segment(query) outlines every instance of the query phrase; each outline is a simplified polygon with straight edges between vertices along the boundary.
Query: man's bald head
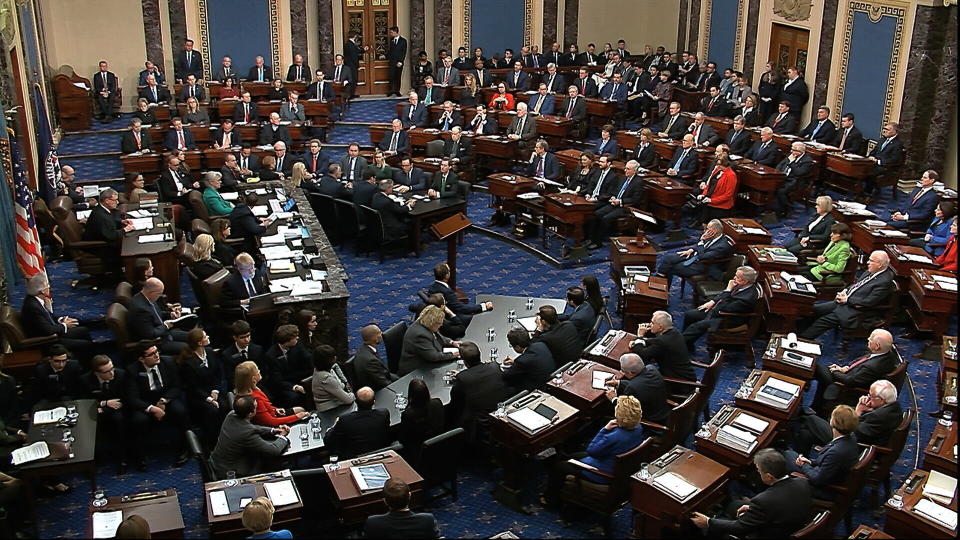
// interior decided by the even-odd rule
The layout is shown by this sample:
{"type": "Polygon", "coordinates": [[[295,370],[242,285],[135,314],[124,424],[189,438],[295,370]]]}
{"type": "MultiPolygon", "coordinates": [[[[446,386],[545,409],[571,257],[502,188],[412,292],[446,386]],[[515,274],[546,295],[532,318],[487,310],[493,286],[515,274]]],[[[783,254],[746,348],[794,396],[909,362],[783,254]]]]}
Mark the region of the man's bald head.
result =
{"type": "Polygon", "coordinates": [[[364,410],[373,409],[375,392],[369,387],[366,386],[359,389],[356,393],[356,402],[359,410],[364,410]]]}
{"type": "Polygon", "coordinates": [[[888,330],[882,329],[877,329],[872,332],[868,341],[868,345],[873,345],[872,350],[878,353],[885,353],[891,350],[893,346],[894,339],[892,335],[888,330]]]}
{"type": "Polygon", "coordinates": [[[155,278],[148,278],[145,282],[142,288],[143,295],[151,301],[155,301],[163,294],[164,288],[164,284],[160,279],[153,277],[155,278]]]}
{"type": "Polygon", "coordinates": [[[376,325],[369,325],[361,328],[360,332],[361,338],[365,344],[372,345],[379,344],[382,333],[380,328],[376,325]]]}

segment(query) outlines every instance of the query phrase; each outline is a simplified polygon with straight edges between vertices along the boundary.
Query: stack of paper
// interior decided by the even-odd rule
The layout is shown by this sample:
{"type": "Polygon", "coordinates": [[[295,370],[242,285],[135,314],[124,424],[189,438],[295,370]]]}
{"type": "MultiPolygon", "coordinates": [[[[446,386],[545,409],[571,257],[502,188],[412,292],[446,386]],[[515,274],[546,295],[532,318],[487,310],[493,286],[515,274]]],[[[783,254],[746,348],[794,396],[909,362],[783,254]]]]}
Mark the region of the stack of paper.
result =
{"type": "Polygon", "coordinates": [[[93,538],[97,539],[102,538],[115,538],[118,527],[123,520],[123,513],[121,509],[116,511],[100,512],[94,512],[92,516],[93,528],[93,538]]]}
{"type": "Polygon", "coordinates": [[[933,278],[937,285],[939,285],[942,289],[950,291],[957,291],[957,279],[952,277],[940,275],[933,275],[933,278]]]}
{"type": "Polygon", "coordinates": [[[44,441],[40,441],[11,451],[12,463],[15,466],[46,458],[50,456],[50,452],[48,444],[44,441]]]}
{"type": "Polygon", "coordinates": [[[717,442],[726,446],[748,453],[756,446],[757,442],[756,436],[744,430],[735,427],[731,425],[726,425],[718,430],[716,438],[717,442]]]}
{"type": "Polygon", "coordinates": [[[138,237],[138,243],[142,244],[149,243],[160,242],[164,240],[164,234],[149,234],[147,235],[142,235],[138,237]]]}
{"type": "Polygon", "coordinates": [[[769,233],[763,229],[752,227],[744,227],[742,231],[746,234],[759,235],[766,235],[769,233]]]}
{"type": "Polygon", "coordinates": [[[820,355],[822,351],[818,343],[809,343],[797,340],[795,347],[790,347],[791,344],[787,338],[782,338],[780,346],[784,349],[789,350],[794,350],[801,353],[816,355],[820,355]]]}
{"type": "Polygon", "coordinates": [[[384,485],[389,479],[390,475],[385,466],[381,463],[360,466],[349,468],[359,489],[363,491],[382,489],[384,485]]]}
{"type": "Polygon", "coordinates": [[[274,293],[279,292],[290,291],[294,289],[296,285],[297,285],[303,281],[300,276],[291,277],[271,280],[269,286],[270,292],[274,293]]]}
{"type": "Polygon", "coordinates": [[[66,417],[67,411],[66,407],[58,407],[50,410],[39,410],[34,413],[33,422],[34,425],[38,425],[54,423],[61,421],[66,417]]]}
{"type": "Polygon", "coordinates": [[[254,216],[261,217],[266,217],[269,213],[269,207],[265,205],[252,206],[251,210],[254,216]]]}
{"type": "Polygon", "coordinates": [[[299,498],[292,481],[288,479],[277,482],[264,483],[263,486],[267,496],[275,506],[282,506],[299,502],[299,498]]]}
{"type": "Polygon", "coordinates": [[[135,231],[152,229],[154,225],[152,217],[144,217],[138,218],[131,219],[131,223],[135,231]]]}
{"type": "Polygon", "coordinates": [[[226,497],[225,491],[221,490],[216,491],[212,491],[209,495],[212,512],[214,516],[219,516],[228,515],[230,512],[228,503],[226,497]]]}
{"type": "Polygon", "coordinates": [[[234,201],[239,199],[239,193],[237,192],[224,192],[220,194],[222,198],[227,201],[234,201]]]}
{"type": "Polygon", "coordinates": [[[924,263],[931,263],[932,259],[928,256],[924,255],[912,254],[903,254],[903,256],[906,260],[915,262],[924,263]]]}
{"type": "Polygon", "coordinates": [[[796,395],[799,390],[799,386],[771,377],[767,381],[756,394],[756,399],[761,402],[765,403],[778,408],[785,409],[796,395]]]}
{"type": "Polygon", "coordinates": [[[289,249],[286,245],[273,245],[275,246],[261,247],[261,253],[267,260],[276,259],[287,259],[294,258],[294,252],[289,249]]]}
{"type": "Polygon", "coordinates": [[[290,292],[291,296],[306,296],[323,293],[324,289],[323,282],[319,281],[302,281],[295,284],[293,288],[290,292]]]}
{"type": "Polygon", "coordinates": [[[535,432],[545,427],[550,424],[549,420],[543,416],[528,408],[522,408],[507,415],[508,419],[512,421],[528,431],[535,432]]]}
{"type": "Polygon", "coordinates": [[[154,214],[144,209],[133,210],[134,211],[127,212],[127,215],[131,218],[141,218],[150,217],[154,214]]]}
{"type": "Polygon", "coordinates": [[[957,479],[946,475],[937,471],[932,471],[929,475],[922,491],[923,495],[941,504],[948,505],[952,502],[957,488],[957,479]]]}
{"type": "Polygon", "coordinates": [[[734,420],[731,424],[740,426],[757,433],[761,433],[769,426],[769,422],[756,417],[742,411],[734,420]]]}
{"type": "Polygon", "coordinates": [[[614,376],[612,373],[600,370],[594,370],[592,376],[592,388],[600,390],[605,390],[606,386],[605,384],[607,380],[614,376]]]}
{"type": "Polygon", "coordinates": [[[886,229],[882,229],[878,232],[887,237],[906,237],[909,235],[903,231],[886,229]]]}
{"type": "Polygon", "coordinates": [[[296,267],[293,261],[289,259],[276,259],[268,261],[268,268],[271,273],[287,273],[295,271],[296,267]]]}
{"type": "Polygon", "coordinates": [[[957,513],[950,509],[928,499],[922,499],[914,506],[913,511],[951,530],[955,530],[957,526],[957,513]]]}
{"type": "Polygon", "coordinates": [[[684,501],[697,492],[698,488],[687,481],[681,476],[672,472],[666,472],[656,477],[653,482],[656,485],[680,500],[684,501]]]}

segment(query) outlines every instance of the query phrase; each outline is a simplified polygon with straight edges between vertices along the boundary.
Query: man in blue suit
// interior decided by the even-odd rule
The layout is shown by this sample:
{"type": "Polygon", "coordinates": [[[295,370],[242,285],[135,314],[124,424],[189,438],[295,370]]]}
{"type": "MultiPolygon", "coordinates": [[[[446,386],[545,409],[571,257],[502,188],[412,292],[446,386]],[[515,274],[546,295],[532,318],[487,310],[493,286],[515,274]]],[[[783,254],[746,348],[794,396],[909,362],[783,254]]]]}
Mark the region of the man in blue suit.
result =
{"type": "Polygon", "coordinates": [[[512,395],[519,391],[528,390],[532,391],[546,383],[551,377],[556,365],[552,355],[545,342],[540,341],[531,343],[529,332],[522,328],[515,328],[508,331],[507,338],[512,349],[520,355],[514,359],[509,357],[504,360],[503,381],[508,387],[508,394],[512,395]]]}
{"type": "Polygon", "coordinates": [[[305,165],[308,171],[313,179],[318,179],[328,172],[330,161],[329,155],[322,150],[322,146],[319,139],[311,139],[308,143],[308,149],[303,155],[301,160],[305,165]]]}
{"type": "Polygon", "coordinates": [[[523,71],[523,62],[519,60],[514,62],[513,71],[508,74],[505,81],[508,88],[519,91],[527,91],[529,88],[529,77],[527,73],[523,71]]]}
{"type": "Polygon", "coordinates": [[[408,189],[416,191],[419,190],[425,190],[427,187],[427,179],[424,171],[412,165],[412,161],[410,157],[404,157],[401,161],[400,168],[393,173],[393,180],[400,185],[395,188],[400,192],[399,188],[404,186],[408,189]]]}
{"type": "Polygon", "coordinates": [[[587,344],[589,337],[597,318],[597,314],[591,304],[586,301],[586,294],[583,288],[579,286],[572,286],[567,289],[566,296],[567,306],[574,308],[571,312],[558,315],[560,321],[568,321],[572,322],[577,331],[578,335],[583,346],[587,344]]]}
{"type": "Polygon", "coordinates": [[[933,170],[927,170],[923,174],[917,186],[910,194],[907,199],[907,204],[893,213],[887,223],[895,227],[904,228],[909,227],[909,221],[927,223],[931,221],[935,210],[939,202],[939,197],[933,186],[939,179],[939,174],[933,170]]]}
{"type": "Polygon", "coordinates": [[[614,101],[621,103],[625,101],[627,96],[628,85],[623,83],[621,77],[621,73],[614,73],[611,81],[605,85],[600,89],[599,96],[601,99],[609,101],[614,101]]]}
{"type": "MultiPolygon", "coordinates": [[[[757,271],[750,266],[741,266],[737,270],[733,279],[729,281],[726,289],[715,298],[691,310],[685,311],[683,335],[688,351],[693,351],[697,340],[706,332],[718,328],[722,320],[718,313],[741,313],[745,315],[753,312],[760,295],[760,290],[756,283],[757,271]]],[[[735,327],[738,322],[745,322],[746,318],[738,318],[738,321],[731,321],[735,327]]]]}
{"type": "Polygon", "coordinates": [[[532,115],[552,115],[555,107],[555,99],[553,95],[548,93],[547,85],[541,82],[538,88],[538,94],[531,96],[528,106],[529,110],[532,115]]]}
{"type": "Polygon", "coordinates": [[[545,140],[540,140],[535,144],[534,154],[527,167],[526,175],[537,178],[543,178],[556,181],[561,177],[562,171],[557,158],[552,154],[548,152],[548,146],[545,140]]]}
{"type": "Polygon", "coordinates": [[[905,157],[904,146],[898,136],[899,124],[891,122],[885,125],[882,131],[883,138],[867,156],[875,161],[876,165],[873,173],[866,181],[863,194],[871,196],[876,188],[876,179],[889,171],[893,171],[904,163],[905,157]]]}
{"type": "Polygon", "coordinates": [[[699,157],[694,148],[694,137],[691,133],[683,136],[681,147],[676,149],[673,156],[665,175],[679,179],[690,179],[695,175],[699,168],[699,157]]]}
{"type": "Polygon", "coordinates": [[[816,457],[812,459],[799,454],[791,449],[784,452],[788,472],[800,472],[808,478],[815,498],[831,498],[831,494],[822,489],[824,486],[842,483],[852,466],[856,463],[861,450],[857,442],[855,431],[859,423],[859,418],[853,409],[846,405],[840,405],[833,409],[830,417],[833,439],[822,448],[816,457]]]}
{"type": "Polygon", "coordinates": [[[696,275],[720,275],[727,264],[715,265],[709,268],[704,265],[703,260],[712,260],[725,259],[731,256],[733,243],[732,239],[723,233],[723,226],[719,219],[712,219],[707,225],[697,244],[690,248],[667,254],[660,261],[658,272],[668,278],[668,285],[672,280],[672,276],[690,277],[696,275]]]}
{"type": "Polygon", "coordinates": [[[433,269],[435,280],[428,288],[426,293],[431,294],[439,293],[443,295],[446,306],[455,314],[462,318],[468,325],[473,315],[480,313],[493,310],[494,306],[493,302],[487,302],[470,305],[461,302],[454,291],[448,284],[451,274],[449,266],[445,263],[438,263],[433,269]]]}
{"type": "Polygon", "coordinates": [[[762,128],[759,141],[755,142],[753,146],[743,157],[764,165],[771,167],[775,167],[779,161],[779,151],[776,145],[773,141],[773,128],[765,127],[762,128]]]}
{"type": "Polygon", "coordinates": [[[154,63],[149,60],[145,62],[145,69],[139,72],[138,86],[142,87],[147,85],[147,76],[152,74],[158,84],[164,84],[165,80],[164,75],[154,63]]]}
{"type": "Polygon", "coordinates": [[[167,133],[165,140],[165,147],[169,150],[191,150],[196,149],[196,145],[190,131],[183,128],[181,118],[176,117],[171,120],[171,128],[167,133]]]}
{"type": "Polygon", "coordinates": [[[392,122],[392,130],[384,134],[378,145],[379,149],[388,155],[400,154],[405,155],[410,153],[410,143],[408,135],[403,129],[403,125],[400,119],[394,119],[392,122]]]}
{"type": "Polygon", "coordinates": [[[423,104],[419,102],[419,96],[416,91],[411,90],[409,93],[409,103],[404,106],[401,120],[404,128],[422,127],[426,125],[428,121],[427,109],[423,104]]]}

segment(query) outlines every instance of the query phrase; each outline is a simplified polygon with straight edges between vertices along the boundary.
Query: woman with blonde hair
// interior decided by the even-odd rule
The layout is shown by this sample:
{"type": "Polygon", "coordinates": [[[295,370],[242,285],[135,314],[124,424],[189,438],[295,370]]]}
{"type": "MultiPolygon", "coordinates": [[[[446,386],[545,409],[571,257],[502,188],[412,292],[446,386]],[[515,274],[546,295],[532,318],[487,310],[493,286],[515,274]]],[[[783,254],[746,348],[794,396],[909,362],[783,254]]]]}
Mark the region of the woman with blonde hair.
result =
{"type": "Polygon", "coordinates": [[[291,176],[291,179],[295,187],[300,187],[303,182],[312,177],[307,171],[306,165],[302,162],[298,161],[293,164],[291,176]]]}
{"type": "Polygon", "coordinates": [[[133,117],[141,120],[142,125],[149,126],[157,123],[155,113],[148,100],[144,98],[139,98],[137,101],[137,110],[133,112],[133,117]]]}
{"type": "Polygon", "coordinates": [[[193,247],[194,262],[190,266],[190,270],[196,278],[202,281],[208,278],[217,272],[223,269],[223,265],[212,257],[215,246],[215,240],[210,234],[199,234],[194,242],[193,247]]]}
{"type": "Polygon", "coordinates": [[[266,497],[258,497],[250,502],[244,507],[241,518],[242,525],[253,534],[248,539],[292,539],[294,535],[288,530],[284,529],[276,531],[271,530],[273,523],[275,508],[270,499],[266,497]]]}
{"type": "Polygon", "coordinates": [[[470,74],[464,74],[464,87],[460,92],[460,104],[462,108],[472,107],[476,107],[478,100],[479,87],[478,89],[475,75],[470,74]]]}
{"type": "Polygon", "coordinates": [[[184,123],[189,124],[210,124],[210,119],[207,111],[199,107],[199,101],[194,97],[190,97],[187,99],[186,110],[183,119],[184,123]]]}
{"type": "Polygon", "coordinates": [[[404,375],[420,367],[429,367],[455,359],[459,354],[447,353],[443,351],[444,347],[460,345],[458,343],[438,333],[445,320],[445,313],[443,309],[435,305],[428,305],[422,310],[414,323],[409,327],[404,335],[402,351],[399,367],[399,375],[404,375]]]}
{"type": "Polygon", "coordinates": [[[234,376],[235,396],[250,395],[256,400],[256,411],[251,423],[272,427],[296,422],[304,418],[308,415],[302,407],[294,407],[289,410],[274,407],[265,392],[258,387],[258,383],[263,379],[258,366],[252,361],[245,361],[236,366],[234,376]]]}

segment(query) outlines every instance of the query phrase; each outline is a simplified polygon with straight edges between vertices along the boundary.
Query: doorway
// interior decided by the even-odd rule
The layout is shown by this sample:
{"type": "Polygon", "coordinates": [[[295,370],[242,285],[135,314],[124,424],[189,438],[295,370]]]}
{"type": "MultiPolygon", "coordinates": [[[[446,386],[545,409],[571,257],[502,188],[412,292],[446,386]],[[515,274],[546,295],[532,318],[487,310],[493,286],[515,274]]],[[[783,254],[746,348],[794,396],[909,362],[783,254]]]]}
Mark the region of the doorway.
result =
{"type": "Polygon", "coordinates": [[[774,62],[783,70],[791,66],[796,66],[801,76],[805,76],[805,69],[807,64],[809,40],[809,31],[785,25],[774,23],[772,26],[770,48],[768,61],[774,62]]]}
{"type": "Polygon", "coordinates": [[[357,78],[356,95],[386,94],[389,88],[389,64],[387,60],[388,39],[387,30],[395,25],[396,13],[395,0],[343,0],[344,40],[353,31],[359,36],[361,46],[370,45],[369,49],[361,54],[357,78]]]}

